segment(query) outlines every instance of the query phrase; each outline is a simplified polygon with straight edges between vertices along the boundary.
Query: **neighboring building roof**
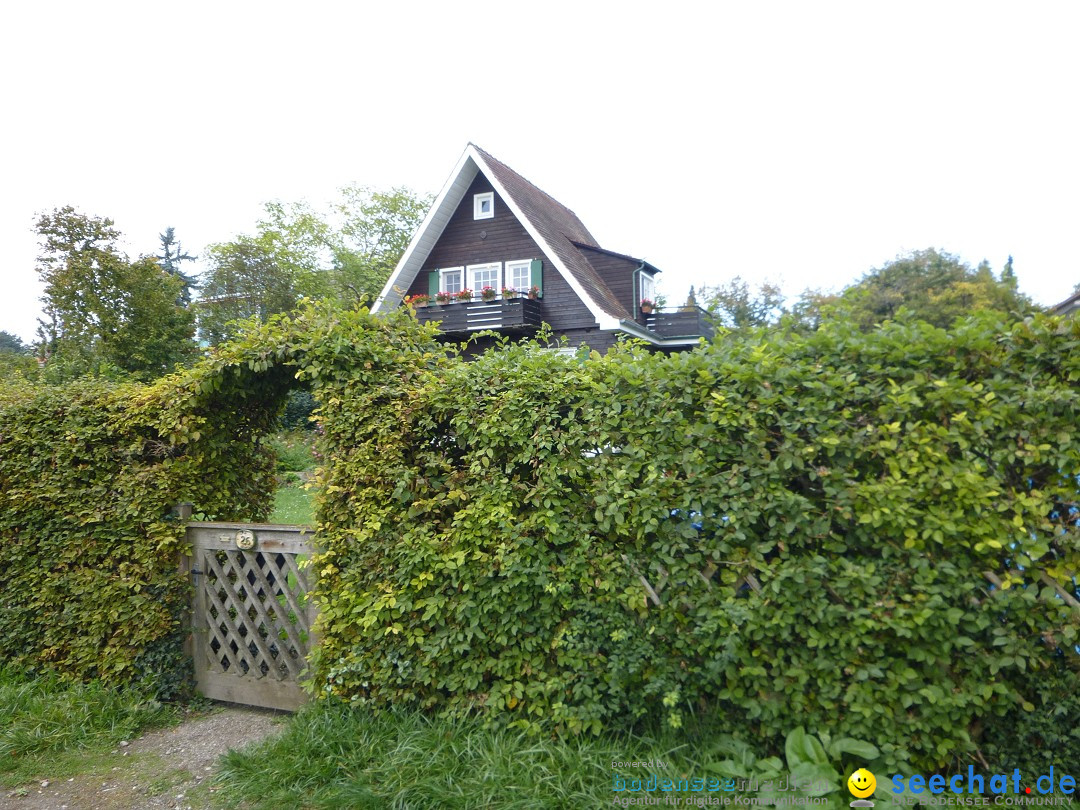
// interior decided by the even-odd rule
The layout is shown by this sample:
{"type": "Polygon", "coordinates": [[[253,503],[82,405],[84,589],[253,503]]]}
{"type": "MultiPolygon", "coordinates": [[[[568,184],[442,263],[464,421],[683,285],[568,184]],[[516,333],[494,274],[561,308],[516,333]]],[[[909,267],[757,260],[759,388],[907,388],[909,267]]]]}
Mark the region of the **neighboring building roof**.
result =
{"type": "Polygon", "coordinates": [[[1073,295],[1061,302],[1051,307],[1050,312],[1057,315],[1063,315],[1071,313],[1080,309],[1080,290],[1073,294],[1073,295]]]}
{"type": "Polygon", "coordinates": [[[511,210],[597,320],[601,329],[622,328],[633,317],[618,300],[591,265],[583,251],[595,250],[635,261],[641,261],[602,249],[574,212],[480,148],[470,143],[375,303],[374,312],[385,306],[397,306],[424,263],[478,172],[482,172],[511,210]]]}

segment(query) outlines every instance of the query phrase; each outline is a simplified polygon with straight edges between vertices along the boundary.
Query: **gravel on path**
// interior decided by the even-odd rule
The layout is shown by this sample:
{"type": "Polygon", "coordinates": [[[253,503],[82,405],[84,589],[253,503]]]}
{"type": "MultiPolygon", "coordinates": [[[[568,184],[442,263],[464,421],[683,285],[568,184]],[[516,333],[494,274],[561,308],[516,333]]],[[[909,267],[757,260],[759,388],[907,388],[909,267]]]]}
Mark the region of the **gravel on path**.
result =
{"type": "Polygon", "coordinates": [[[209,713],[191,718],[174,727],[154,731],[120,746],[113,753],[106,771],[97,771],[61,781],[43,780],[16,790],[0,792],[0,810],[207,810],[205,796],[212,787],[205,787],[213,775],[218,758],[231,749],[238,749],[273,735],[288,715],[278,712],[224,704],[209,713]],[[197,797],[188,797],[193,790],[197,797]]]}

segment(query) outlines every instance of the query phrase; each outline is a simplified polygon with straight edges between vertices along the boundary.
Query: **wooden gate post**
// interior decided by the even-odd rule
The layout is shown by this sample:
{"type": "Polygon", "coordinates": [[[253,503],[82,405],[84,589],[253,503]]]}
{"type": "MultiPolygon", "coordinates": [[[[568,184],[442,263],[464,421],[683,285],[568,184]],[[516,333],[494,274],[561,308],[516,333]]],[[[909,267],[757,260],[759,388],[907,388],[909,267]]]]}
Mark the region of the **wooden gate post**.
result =
{"type": "MultiPolygon", "coordinates": [[[[193,658],[194,650],[192,629],[194,625],[195,614],[191,607],[189,597],[189,608],[185,613],[187,626],[182,647],[183,654],[189,659],[193,658]]],[[[178,555],[177,564],[178,572],[186,581],[191,582],[192,559],[192,553],[190,545],[185,549],[181,550],[178,555]]],[[[184,525],[191,521],[194,511],[193,504],[189,502],[180,502],[173,507],[172,514],[184,525]]]]}

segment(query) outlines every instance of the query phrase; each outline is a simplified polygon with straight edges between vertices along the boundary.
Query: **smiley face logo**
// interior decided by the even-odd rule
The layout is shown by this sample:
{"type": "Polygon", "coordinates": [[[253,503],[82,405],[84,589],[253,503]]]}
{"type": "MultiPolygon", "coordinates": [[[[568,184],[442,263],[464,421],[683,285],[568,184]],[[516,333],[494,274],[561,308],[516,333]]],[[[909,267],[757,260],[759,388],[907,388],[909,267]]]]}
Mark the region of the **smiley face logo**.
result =
{"type": "Polygon", "coordinates": [[[851,794],[857,798],[862,799],[868,797],[873,794],[876,788],[876,779],[872,773],[865,768],[860,768],[851,774],[847,782],[848,788],[851,794]]]}

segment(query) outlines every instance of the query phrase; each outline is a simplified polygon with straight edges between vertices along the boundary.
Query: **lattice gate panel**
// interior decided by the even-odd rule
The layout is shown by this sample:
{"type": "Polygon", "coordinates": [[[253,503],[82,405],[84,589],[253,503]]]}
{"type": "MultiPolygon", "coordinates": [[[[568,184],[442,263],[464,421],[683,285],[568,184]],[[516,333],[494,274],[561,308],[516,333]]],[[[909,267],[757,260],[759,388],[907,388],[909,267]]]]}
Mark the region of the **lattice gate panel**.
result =
{"type": "Polygon", "coordinates": [[[310,539],[297,527],[202,523],[188,526],[192,545],[192,574],[195,587],[194,616],[194,659],[198,689],[207,697],[252,705],[293,710],[307,699],[298,684],[306,669],[306,657],[312,646],[311,629],[315,614],[309,592],[308,571],[299,565],[299,558],[311,552],[310,539]]]}

